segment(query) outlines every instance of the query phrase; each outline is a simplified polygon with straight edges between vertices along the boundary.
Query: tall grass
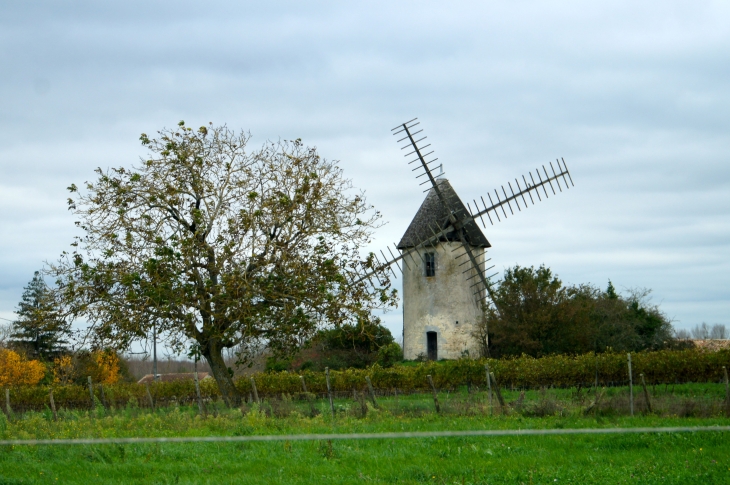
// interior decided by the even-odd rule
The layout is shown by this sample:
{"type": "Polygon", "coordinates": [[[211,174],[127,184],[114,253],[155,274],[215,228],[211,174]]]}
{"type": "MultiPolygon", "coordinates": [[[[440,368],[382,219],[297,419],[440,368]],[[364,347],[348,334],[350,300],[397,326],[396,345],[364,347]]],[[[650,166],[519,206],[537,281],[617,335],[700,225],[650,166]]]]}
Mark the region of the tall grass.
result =
{"type": "MultiPolygon", "coordinates": [[[[559,436],[489,438],[434,438],[407,440],[392,439],[261,443],[215,443],[52,446],[17,446],[0,448],[0,484],[69,483],[263,483],[336,483],[541,484],[570,483],[728,483],[730,463],[726,434],[713,432],[677,435],[559,436]]],[[[378,399],[378,409],[366,402],[366,413],[356,399],[337,399],[335,418],[330,415],[327,401],[316,402],[313,416],[306,401],[271,399],[239,409],[229,409],[216,402],[209,403],[207,415],[200,415],[195,407],[179,406],[150,410],[131,404],[115,410],[61,410],[58,422],[47,412],[29,412],[15,419],[0,418],[2,438],[50,438],[229,435],[451,430],[701,425],[728,424],[730,420],[716,415],[709,418],[643,415],[630,418],[618,409],[584,416],[581,403],[595,397],[577,389],[526,390],[520,411],[516,405],[522,391],[505,391],[505,399],[511,403],[510,414],[489,416],[484,393],[462,390],[439,393],[443,413],[435,414],[430,396],[417,394],[378,399]]],[[[656,399],[718,400],[722,386],[689,384],[655,392],[656,399]]],[[[607,403],[625,397],[625,388],[607,389],[607,403]]]]}

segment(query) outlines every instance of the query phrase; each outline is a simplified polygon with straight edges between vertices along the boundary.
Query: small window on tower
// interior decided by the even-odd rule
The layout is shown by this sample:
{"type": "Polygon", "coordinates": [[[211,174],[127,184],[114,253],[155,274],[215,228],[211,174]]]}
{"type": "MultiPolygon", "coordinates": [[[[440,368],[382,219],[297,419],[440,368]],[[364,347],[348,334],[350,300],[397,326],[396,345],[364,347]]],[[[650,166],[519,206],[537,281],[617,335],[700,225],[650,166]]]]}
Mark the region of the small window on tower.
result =
{"type": "Polygon", "coordinates": [[[435,253],[425,253],[424,257],[425,263],[425,277],[431,277],[435,276],[435,253]]]}

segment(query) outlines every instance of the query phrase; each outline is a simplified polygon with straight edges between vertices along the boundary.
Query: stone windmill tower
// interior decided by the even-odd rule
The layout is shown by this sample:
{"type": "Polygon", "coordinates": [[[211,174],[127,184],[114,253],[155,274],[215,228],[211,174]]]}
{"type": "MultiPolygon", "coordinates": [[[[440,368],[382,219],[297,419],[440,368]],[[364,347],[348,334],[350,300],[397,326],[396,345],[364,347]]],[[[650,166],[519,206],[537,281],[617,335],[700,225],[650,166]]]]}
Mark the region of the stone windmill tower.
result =
{"type": "MultiPolygon", "coordinates": [[[[459,358],[466,350],[471,355],[479,355],[473,336],[475,325],[481,317],[481,295],[474,293],[469,280],[463,274],[462,260],[457,258],[462,242],[454,232],[446,234],[429,246],[417,247],[432,235],[431,229],[449,220],[449,214],[432,188],[397,246],[400,251],[414,250],[422,264],[409,264],[403,268],[403,350],[405,359],[416,359],[422,354],[431,360],[459,358]]],[[[478,264],[484,269],[485,249],[491,246],[475,221],[469,220],[464,227],[466,242],[475,255],[478,264]]],[[[467,210],[447,179],[436,179],[440,191],[452,202],[457,212],[467,214],[467,210]]]]}
{"type": "MultiPolygon", "coordinates": [[[[571,177],[564,160],[556,160],[558,171],[550,162],[551,175],[544,166],[527,177],[522,176],[522,184],[515,178],[516,192],[510,181],[498,191],[487,194],[489,205],[483,197],[470,203],[464,204],[446,179],[434,177],[430,167],[438,158],[428,159],[434,151],[425,152],[431,144],[426,144],[417,120],[413,119],[394,128],[392,133],[403,137],[397,141],[405,143],[400,150],[407,150],[406,157],[415,157],[407,163],[416,165],[417,178],[427,177],[420,185],[430,184],[427,196],[396,248],[401,254],[395,254],[388,248],[390,256],[381,251],[382,261],[373,252],[364,264],[364,274],[356,269],[350,284],[362,284],[375,278],[382,284],[381,278],[389,272],[396,276],[393,266],[399,267],[403,275],[403,324],[404,358],[414,359],[422,355],[434,360],[459,358],[467,350],[472,357],[479,354],[479,344],[473,333],[483,314],[483,306],[491,304],[499,312],[494,300],[487,272],[485,252],[491,245],[478,226],[478,219],[486,229],[486,219],[492,224],[515,213],[514,208],[520,211],[535,203],[534,196],[542,200],[540,189],[545,197],[549,197],[547,187],[554,194],[573,185],[571,177]]],[[[385,286],[390,284],[385,277],[385,286]]]]}

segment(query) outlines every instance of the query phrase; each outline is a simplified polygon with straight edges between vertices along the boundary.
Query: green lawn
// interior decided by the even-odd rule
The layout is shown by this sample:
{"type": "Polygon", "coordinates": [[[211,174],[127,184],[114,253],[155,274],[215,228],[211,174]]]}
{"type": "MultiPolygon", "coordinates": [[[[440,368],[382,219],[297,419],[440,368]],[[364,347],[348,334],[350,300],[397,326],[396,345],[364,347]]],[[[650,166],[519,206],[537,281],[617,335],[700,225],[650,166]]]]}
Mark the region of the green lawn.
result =
{"type": "MultiPolygon", "coordinates": [[[[512,484],[599,483],[730,484],[730,433],[701,432],[697,433],[446,438],[309,441],[258,443],[212,443],[46,446],[6,446],[0,448],[0,484],[43,483],[365,483],[512,484]]],[[[556,416],[530,417],[512,410],[509,416],[490,416],[484,413],[484,394],[439,395],[444,410],[440,416],[433,412],[433,402],[425,395],[380,399],[381,410],[370,408],[363,418],[360,404],[348,399],[337,401],[338,417],[332,420],[325,400],[315,403],[321,414],[310,418],[307,402],[271,403],[272,417],[253,407],[244,411],[210,407],[208,417],[198,416],[195,408],[170,408],[151,411],[132,407],[112,412],[99,409],[96,413],[62,412],[59,421],[53,421],[49,413],[27,413],[10,421],[0,417],[0,431],[3,439],[133,436],[188,436],[492,429],[730,425],[730,420],[717,414],[702,418],[648,415],[626,416],[617,411],[584,418],[578,405],[568,406],[583,399],[570,390],[550,391],[558,403],[556,416]]],[[[716,398],[716,388],[706,386],[685,387],[681,398],[716,398]]],[[[537,402],[551,396],[527,394],[537,402]]],[[[506,399],[517,400],[518,392],[509,392],[506,399]]]]}

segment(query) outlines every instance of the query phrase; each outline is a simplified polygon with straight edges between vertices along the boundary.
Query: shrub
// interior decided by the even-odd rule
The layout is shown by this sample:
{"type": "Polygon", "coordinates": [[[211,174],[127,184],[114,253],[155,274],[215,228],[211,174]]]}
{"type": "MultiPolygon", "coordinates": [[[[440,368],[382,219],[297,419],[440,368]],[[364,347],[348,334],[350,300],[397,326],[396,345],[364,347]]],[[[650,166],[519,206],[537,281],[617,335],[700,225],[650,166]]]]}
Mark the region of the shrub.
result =
{"type": "Polygon", "coordinates": [[[0,386],[35,385],[43,379],[46,371],[46,366],[38,360],[28,360],[13,350],[5,349],[0,349],[0,386]]]}
{"type": "Polygon", "coordinates": [[[376,360],[379,365],[385,368],[391,367],[398,362],[402,361],[403,357],[403,352],[401,347],[397,342],[393,342],[380,348],[378,352],[377,360],[376,360]]]}
{"type": "Polygon", "coordinates": [[[90,375],[93,381],[104,384],[114,384],[120,380],[121,363],[118,354],[111,350],[99,350],[94,352],[85,351],[81,351],[74,355],[64,355],[59,357],[54,360],[53,374],[54,374],[54,383],[67,384],[74,382],[83,386],[90,375]]]}
{"type": "Polygon", "coordinates": [[[283,371],[289,369],[291,365],[291,359],[280,359],[275,356],[270,356],[266,358],[266,363],[265,370],[268,371],[276,371],[274,372],[283,371]]]}
{"type": "MultiPolygon", "coordinates": [[[[267,358],[267,370],[277,371],[291,369],[323,371],[326,367],[332,370],[352,368],[365,368],[379,361],[380,355],[380,350],[391,345],[394,341],[392,335],[388,329],[377,322],[365,322],[355,325],[343,325],[339,327],[320,331],[299,353],[289,360],[271,357],[271,364],[267,358]]],[[[385,360],[390,365],[399,359],[390,358],[385,360]]]]}

